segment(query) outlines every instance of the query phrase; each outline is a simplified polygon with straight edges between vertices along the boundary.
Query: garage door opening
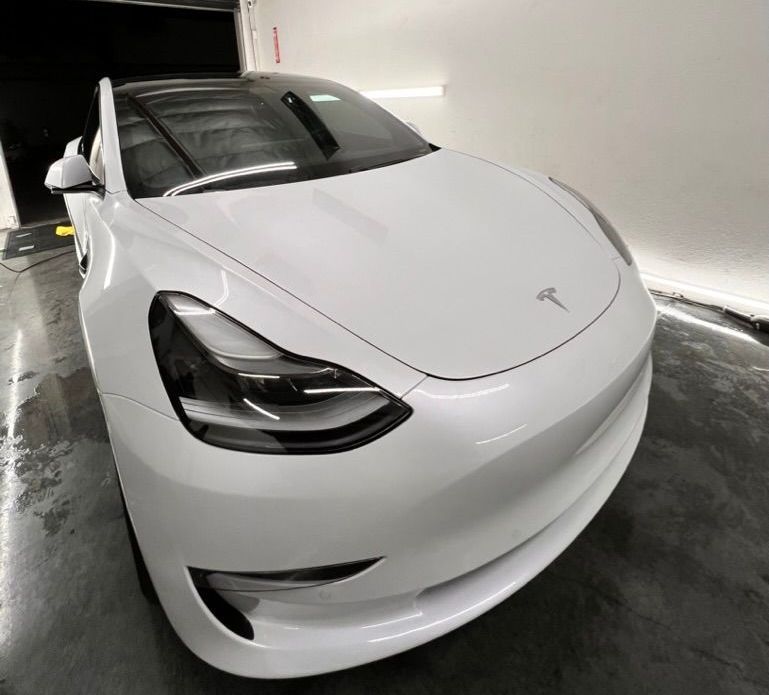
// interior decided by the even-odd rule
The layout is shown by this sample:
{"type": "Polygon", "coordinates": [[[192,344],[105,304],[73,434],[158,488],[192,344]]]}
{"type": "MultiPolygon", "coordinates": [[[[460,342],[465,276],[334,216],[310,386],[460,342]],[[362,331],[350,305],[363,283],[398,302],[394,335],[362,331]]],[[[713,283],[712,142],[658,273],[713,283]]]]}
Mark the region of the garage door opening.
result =
{"type": "Polygon", "coordinates": [[[27,225],[66,218],[62,197],[50,195],[43,185],[45,173],[51,162],[61,157],[66,143],[81,134],[95,85],[102,76],[122,77],[193,72],[238,72],[239,64],[234,0],[203,0],[173,3],[185,7],[86,0],[38,0],[34,2],[7,2],[0,9],[2,36],[0,43],[0,136],[21,225],[27,225]]]}

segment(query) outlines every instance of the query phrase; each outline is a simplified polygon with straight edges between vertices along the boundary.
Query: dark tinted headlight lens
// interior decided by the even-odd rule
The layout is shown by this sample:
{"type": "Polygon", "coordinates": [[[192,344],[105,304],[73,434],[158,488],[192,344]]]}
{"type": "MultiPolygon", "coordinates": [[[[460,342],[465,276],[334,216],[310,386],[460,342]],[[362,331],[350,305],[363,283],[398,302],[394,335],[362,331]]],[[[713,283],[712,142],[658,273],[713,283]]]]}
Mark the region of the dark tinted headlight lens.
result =
{"type": "Polygon", "coordinates": [[[620,255],[628,265],[632,265],[633,259],[629,249],[617,231],[614,227],[597,207],[590,202],[586,197],[566,184],[549,176],[549,180],[570,194],[591,212],[599,226],[620,255]]]}
{"type": "Polygon", "coordinates": [[[265,453],[330,453],[360,446],[381,435],[408,417],[412,410],[397,398],[353,373],[338,366],[285,353],[217,310],[189,296],[176,293],[161,293],[155,297],[150,309],[150,334],[161,377],[174,407],[182,422],[193,435],[211,444],[238,450],[265,453]]]}

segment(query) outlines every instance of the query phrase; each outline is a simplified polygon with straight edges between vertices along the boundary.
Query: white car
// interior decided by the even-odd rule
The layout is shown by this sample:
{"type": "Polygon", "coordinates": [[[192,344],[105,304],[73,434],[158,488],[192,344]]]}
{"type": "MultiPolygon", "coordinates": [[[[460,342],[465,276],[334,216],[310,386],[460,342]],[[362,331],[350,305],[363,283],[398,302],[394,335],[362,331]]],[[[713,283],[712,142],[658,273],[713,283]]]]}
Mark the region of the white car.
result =
{"type": "Polygon", "coordinates": [[[226,78],[184,78],[122,83],[101,80],[83,137],[72,141],[45,181],[52,191],[64,194],[74,226],[81,270],[80,313],[84,337],[108,426],[143,587],[156,593],[174,628],[193,652],[220,669],[246,676],[293,677],[341,669],[398,653],[457,628],[511,595],[561,554],[601,507],[629,464],[644,425],[652,369],[650,354],[656,311],[627,249],[606,219],[578,193],[555,180],[429,144],[416,130],[354,91],[327,80],[272,74],[226,78]]]}

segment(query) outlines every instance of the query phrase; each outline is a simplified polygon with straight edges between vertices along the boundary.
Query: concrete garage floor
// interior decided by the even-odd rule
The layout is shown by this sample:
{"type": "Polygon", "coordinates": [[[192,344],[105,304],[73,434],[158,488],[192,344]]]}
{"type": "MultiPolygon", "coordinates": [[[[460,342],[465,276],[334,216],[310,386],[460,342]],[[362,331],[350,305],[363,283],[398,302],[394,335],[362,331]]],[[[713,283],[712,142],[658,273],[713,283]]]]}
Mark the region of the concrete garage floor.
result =
{"type": "MultiPolygon", "coordinates": [[[[0,692],[6,695],[54,693],[435,693],[769,693],[769,341],[711,311],[661,299],[650,413],[640,448],[614,495],[578,540],[551,566],[516,595],[471,624],[421,648],[375,664],[332,675],[290,682],[259,682],[228,676],[199,661],[181,644],[159,610],[143,601],[135,576],[108,441],[80,335],[76,304],[79,279],[71,253],[17,275],[0,268],[0,405],[4,412],[0,468],[0,692]]],[[[13,262],[17,268],[46,256],[39,254],[13,262]]]]}

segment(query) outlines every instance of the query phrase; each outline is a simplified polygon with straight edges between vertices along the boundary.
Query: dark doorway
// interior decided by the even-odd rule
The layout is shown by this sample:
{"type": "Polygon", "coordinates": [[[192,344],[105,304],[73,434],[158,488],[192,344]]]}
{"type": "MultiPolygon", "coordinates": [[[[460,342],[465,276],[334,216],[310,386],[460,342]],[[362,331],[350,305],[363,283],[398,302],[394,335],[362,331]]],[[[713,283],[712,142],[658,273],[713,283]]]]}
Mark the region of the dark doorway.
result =
{"type": "Polygon", "coordinates": [[[101,76],[120,77],[187,72],[233,72],[239,69],[234,12],[186,9],[81,0],[3,0],[0,9],[0,135],[22,225],[66,217],[62,198],[49,195],[42,184],[48,164],[62,156],[66,142],[81,134],[94,88],[101,76]]]}

